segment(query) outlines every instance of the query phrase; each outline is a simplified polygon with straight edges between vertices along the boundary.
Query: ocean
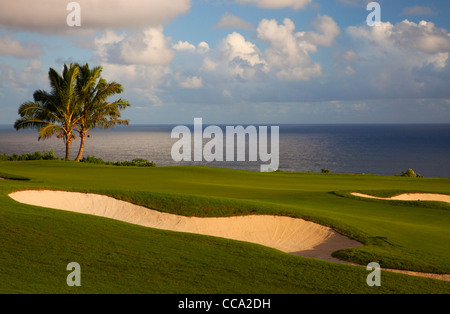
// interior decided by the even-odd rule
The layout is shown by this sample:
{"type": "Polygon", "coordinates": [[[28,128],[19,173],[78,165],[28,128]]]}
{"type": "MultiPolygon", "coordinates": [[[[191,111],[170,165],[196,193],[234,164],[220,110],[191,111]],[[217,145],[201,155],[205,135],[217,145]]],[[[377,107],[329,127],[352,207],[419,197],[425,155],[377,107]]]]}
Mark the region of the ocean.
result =
{"type": "MultiPolygon", "coordinates": [[[[396,175],[410,168],[425,177],[450,178],[450,124],[387,125],[383,124],[370,125],[352,124],[343,124],[329,125],[279,125],[279,169],[283,171],[306,172],[320,172],[323,167],[334,173],[360,173],[384,175],[396,175]]],[[[142,158],[155,162],[159,166],[200,165],[205,166],[222,167],[254,171],[259,171],[262,161],[186,162],[175,162],[171,155],[172,146],[179,138],[171,139],[171,132],[175,125],[133,125],[126,127],[118,127],[108,130],[95,129],[91,131],[91,137],[86,140],[84,154],[102,158],[106,161],[121,161],[142,158]]],[[[48,151],[52,148],[57,156],[63,157],[65,148],[62,140],[55,138],[39,142],[37,130],[26,130],[16,131],[11,125],[0,125],[0,153],[9,155],[48,151]]],[[[75,140],[71,148],[70,158],[75,158],[78,151],[79,141],[75,140]]],[[[220,126],[224,131],[226,126],[220,126]]]]}

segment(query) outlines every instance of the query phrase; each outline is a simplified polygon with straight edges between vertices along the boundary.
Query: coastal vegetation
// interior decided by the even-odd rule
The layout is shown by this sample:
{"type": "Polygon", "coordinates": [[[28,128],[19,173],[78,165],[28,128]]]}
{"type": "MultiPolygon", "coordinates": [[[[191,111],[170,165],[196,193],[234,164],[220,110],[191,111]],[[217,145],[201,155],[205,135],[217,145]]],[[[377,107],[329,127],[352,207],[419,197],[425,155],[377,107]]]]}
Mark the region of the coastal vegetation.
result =
{"type": "Polygon", "coordinates": [[[39,151],[37,151],[33,153],[26,153],[21,155],[15,154],[9,156],[5,154],[0,154],[0,161],[20,161],[41,160],[57,160],[59,159],[55,154],[53,150],[49,150],[51,151],[44,151],[43,153],[39,151]]]}
{"type": "MultiPolygon", "coordinates": [[[[109,161],[105,161],[101,158],[97,158],[93,156],[88,155],[87,157],[83,157],[80,161],[81,162],[106,165],[125,166],[153,167],[156,167],[156,163],[142,158],[136,158],[130,161],[114,161],[116,162],[109,161]]],[[[23,161],[46,160],[59,160],[60,158],[56,156],[53,150],[43,152],[38,151],[34,153],[27,153],[20,155],[14,154],[10,156],[0,153],[0,161],[23,161]]]]}
{"type": "Polygon", "coordinates": [[[100,164],[106,165],[123,166],[128,166],[149,167],[156,167],[156,163],[152,162],[148,161],[150,160],[140,158],[136,158],[130,161],[117,161],[115,162],[105,161],[101,158],[97,158],[93,156],[88,155],[87,157],[84,157],[79,161],[87,163],[100,164]]]}
{"type": "Polygon", "coordinates": [[[119,125],[128,125],[129,121],[121,118],[121,111],[131,105],[121,98],[113,102],[106,101],[109,97],[120,93],[124,90],[121,85],[115,82],[108,82],[101,77],[102,67],[96,67],[91,69],[87,63],[83,65],[75,64],[66,65],[65,63],[61,74],[51,67],[48,74],[51,91],[37,90],[33,93],[33,100],[22,103],[18,111],[20,118],[16,120],[14,126],[16,130],[25,129],[37,129],[39,133],[38,140],[45,140],[55,135],[59,138],[62,138],[65,145],[65,159],[69,160],[70,145],[77,136],[81,138],[79,151],[75,161],[81,161],[86,137],[90,137],[89,130],[96,127],[109,128],[119,125]]]}
{"type": "Polygon", "coordinates": [[[413,170],[409,168],[410,169],[407,169],[404,173],[403,170],[401,176],[408,177],[418,178],[422,178],[423,176],[419,174],[416,174],[413,170]]]}

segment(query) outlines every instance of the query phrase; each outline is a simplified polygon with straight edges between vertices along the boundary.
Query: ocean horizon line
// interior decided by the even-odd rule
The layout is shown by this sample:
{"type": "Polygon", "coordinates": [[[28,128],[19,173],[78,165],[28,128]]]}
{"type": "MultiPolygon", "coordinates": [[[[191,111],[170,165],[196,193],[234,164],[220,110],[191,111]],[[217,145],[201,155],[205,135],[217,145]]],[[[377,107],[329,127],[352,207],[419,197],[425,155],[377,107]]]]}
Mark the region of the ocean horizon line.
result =
{"type": "MultiPolygon", "coordinates": [[[[393,126],[397,125],[401,126],[428,125],[450,125],[450,123],[443,123],[423,122],[414,123],[406,122],[408,123],[398,122],[393,123],[391,122],[382,123],[384,122],[364,123],[365,122],[360,123],[356,122],[352,123],[291,123],[253,123],[249,122],[245,123],[227,123],[223,122],[219,123],[211,122],[212,123],[207,122],[202,125],[215,125],[219,126],[234,125],[247,125],[264,126],[262,125],[273,126],[277,125],[280,126],[324,126],[345,125],[349,126],[353,125],[362,126],[366,125],[369,126],[384,125],[389,126],[393,126]]],[[[194,125],[193,121],[192,123],[134,123],[127,126],[122,125],[114,127],[117,128],[137,127],[148,126],[166,126],[189,125],[194,125]]],[[[9,127],[14,128],[14,124],[0,123],[0,127],[9,127]]],[[[94,128],[97,129],[102,129],[100,128],[94,128]]]]}

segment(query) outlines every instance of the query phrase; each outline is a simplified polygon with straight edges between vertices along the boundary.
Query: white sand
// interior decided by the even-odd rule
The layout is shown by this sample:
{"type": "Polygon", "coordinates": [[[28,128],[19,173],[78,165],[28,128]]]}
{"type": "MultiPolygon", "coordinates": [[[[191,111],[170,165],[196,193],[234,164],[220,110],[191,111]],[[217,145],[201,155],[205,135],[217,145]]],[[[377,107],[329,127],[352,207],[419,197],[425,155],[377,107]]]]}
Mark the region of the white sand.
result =
{"type": "Polygon", "coordinates": [[[439,194],[425,193],[407,193],[398,195],[388,198],[377,197],[375,196],[365,194],[357,193],[351,193],[352,195],[361,197],[377,199],[390,200],[414,201],[437,201],[450,203],[450,195],[439,194]]]}
{"type": "Polygon", "coordinates": [[[215,218],[186,217],[160,212],[102,195],[57,191],[25,191],[10,193],[10,197],[19,202],[32,205],[105,217],[153,228],[214,236],[255,243],[274,248],[288,253],[336,262],[346,263],[331,256],[332,252],[342,249],[358,247],[363,244],[339,234],[331,228],[296,218],[262,215],[215,218]]]}

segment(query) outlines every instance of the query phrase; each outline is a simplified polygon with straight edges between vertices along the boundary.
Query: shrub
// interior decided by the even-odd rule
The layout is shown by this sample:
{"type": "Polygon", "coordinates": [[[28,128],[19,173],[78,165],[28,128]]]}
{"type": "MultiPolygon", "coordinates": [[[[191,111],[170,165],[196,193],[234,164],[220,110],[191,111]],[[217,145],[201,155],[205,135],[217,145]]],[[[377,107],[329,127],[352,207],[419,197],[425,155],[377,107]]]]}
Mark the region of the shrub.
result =
{"type": "Polygon", "coordinates": [[[44,151],[43,160],[58,160],[58,159],[57,155],[56,157],[52,148],[49,152],[44,151]]]}
{"type": "Polygon", "coordinates": [[[330,170],[328,169],[322,168],[321,171],[321,173],[330,173],[330,170]]]}
{"type": "Polygon", "coordinates": [[[51,151],[44,151],[44,153],[42,153],[38,151],[32,154],[28,153],[23,154],[21,155],[13,154],[12,156],[8,156],[4,154],[0,154],[0,160],[17,161],[41,160],[56,160],[59,158],[55,156],[53,150],[49,150],[51,151]]]}
{"type": "Polygon", "coordinates": [[[87,157],[83,157],[80,161],[81,162],[91,163],[98,164],[105,164],[105,161],[103,159],[88,155],[87,157]]]}
{"type": "Polygon", "coordinates": [[[422,178],[423,176],[419,174],[416,174],[413,170],[409,168],[406,172],[402,172],[401,176],[408,177],[415,177],[422,178]]]}
{"type": "Polygon", "coordinates": [[[84,162],[98,164],[110,165],[119,166],[128,166],[149,167],[155,167],[157,163],[151,162],[147,161],[149,160],[138,158],[131,160],[133,161],[129,161],[105,162],[102,158],[98,158],[88,155],[90,156],[85,157],[80,160],[80,162],[84,162]]]}

